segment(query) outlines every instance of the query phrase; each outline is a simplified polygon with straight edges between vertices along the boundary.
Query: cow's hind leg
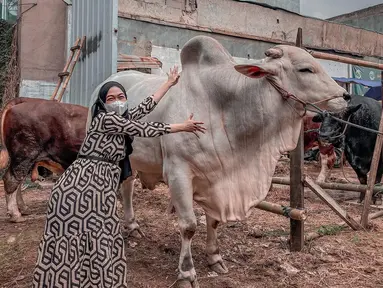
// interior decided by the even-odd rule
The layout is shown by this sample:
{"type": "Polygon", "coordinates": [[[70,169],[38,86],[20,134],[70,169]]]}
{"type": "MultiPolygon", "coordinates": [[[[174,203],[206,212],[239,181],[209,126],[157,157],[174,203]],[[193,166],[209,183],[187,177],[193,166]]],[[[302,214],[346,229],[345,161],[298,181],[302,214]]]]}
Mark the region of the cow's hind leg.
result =
{"type": "Polygon", "coordinates": [[[217,273],[222,274],[228,273],[228,270],[220,254],[218,245],[217,232],[217,228],[220,222],[206,215],[207,231],[207,242],[206,251],[208,263],[210,268],[217,273]]]}
{"type": "MultiPolygon", "coordinates": [[[[373,204],[378,205],[382,205],[382,194],[378,192],[376,193],[374,193],[372,197],[373,201],[373,204]]],[[[375,184],[379,184],[381,182],[382,176],[381,171],[380,174],[378,170],[378,176],[377,174],[375,184]]]]}
{"type": "Polygon", "coordinates": [[[16,194],[16,198],[18,207],[22,215],[30,215],[29,209],[28,208],[23,199],[21,188],[21,184],[20,184],[17,189],[16,194]]]}
{"type": "Polygon", "coordinates": [[[23,218],[18,206],[17,195],[19,189],[21,189],[21,183],[11,174],[10,169],[8,169],[3,178],[4,184],[4,188],[5,192],[7,209],[7,213],[10,217],[9,221],[14,222],[21,222],[25,221],[25,218],[23,218]]]}
{"type": "Polygon", "coordinates": [[[126,236],[132,236],[137,238],[141,238],[141,236],[145,236],[144,235],[140,229],[140,227],[135,218],[134,210],[133,205],[133,199],[134,189],[135,177],[133,176],[125,180],[121,185],[121,195],[123,200],[123,204],[125,221],[125,228],[128,235],[126,236]]]}
{"type": "Polygon", "coordinates": [[[175,208],[179,220],[178,220],[182,242],[178,268],[178,287],[199,287],[192,257],[191,248],[192,237],[194,236],[197,226],[197,221],[193,209],[193,200],[192,185],[189,179],[184,176],[188,173],[182,173],[177,166],[178,172],[172,171],[169,176],[168,183],[170,190],[173,204],[175,208]]]}

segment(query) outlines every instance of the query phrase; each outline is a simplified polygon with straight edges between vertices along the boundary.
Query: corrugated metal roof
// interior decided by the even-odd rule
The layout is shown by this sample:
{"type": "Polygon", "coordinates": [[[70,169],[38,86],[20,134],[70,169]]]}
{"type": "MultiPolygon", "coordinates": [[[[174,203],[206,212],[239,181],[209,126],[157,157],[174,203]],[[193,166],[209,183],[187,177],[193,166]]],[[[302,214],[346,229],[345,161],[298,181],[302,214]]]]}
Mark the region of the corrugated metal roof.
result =
{"type": "Polygon", "coordinates": [[[70,81],[70,90],[68,102],[85,106],[89,105],[91,94],[98,85],[112,74],[117,72],[117,40],[118,18],[118,0],[72,0],[71,46],[78,37],[87,36],[86,43],[70,81]]]}

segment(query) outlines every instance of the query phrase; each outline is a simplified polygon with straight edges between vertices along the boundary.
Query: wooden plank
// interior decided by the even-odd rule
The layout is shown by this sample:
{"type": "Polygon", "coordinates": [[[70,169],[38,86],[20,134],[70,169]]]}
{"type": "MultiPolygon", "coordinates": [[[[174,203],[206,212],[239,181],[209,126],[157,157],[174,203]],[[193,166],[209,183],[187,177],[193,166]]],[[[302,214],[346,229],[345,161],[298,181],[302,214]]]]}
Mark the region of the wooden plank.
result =
{"type": "MultiPolygon", "coordinates": [[[[291,179],[290,190],[290,207],[294,209],[304,209],[304,187],[302,179],[303,165],[304,148],[303,141],[304,137],[303,124],[303,120],[300,130],[300,134],[296,148],[291,152],[290,157],[290,175],[291,179]]],[[[301,251],[304,246],[304,222],[290,219],[290,251],[301,251]]],[[[302,47],[302,28],[298,28],[296,43],[296,47],[302,47]]]]}
{"type": "MultiPolygon", "coordinates": [[[[368,217],[370,209],[370,204],[373,193],[373,189],[375,185],[376,177],[379,164],[380,160],[383,141],[383,136],[380,134],[378,134],[376,140],[373,156],[369,174],[366,193],[365,195],[363,209],[361,219],[361,225],[365,228],[367,228],[368,222],[368,217]]],[[[379,128],[379,132],[383,132],[383,116],[381,116],[379,128]]],[[[381,68],[383,70],[383,63],[381,68]]]]}
{"type": "Polygon", "coordinates": [[[309,177],[307,175],[305,178],[305,182],[310,189],[323,201],[344,221],[354,230],[358,230],[362,228],[360,224],[353,219],[339,204],[318,185],[309,177]]]}
{"type": "MultiPolygon", "coordinates": [[[[334,190],[351,191],[365,193],[368,185],[364,185],[355,183],[342,183],[320,182],[316,182],[315,180],[315,183],[324,189],[334,190]]],[[[289,177],[273,177],[272,179],[272,183],[274,184],[285,185],[290,185],[290,181],[289,177]]],[[[380,192],[383,190],[383,186],[378,186],[374,187],[374,192],[380,192]]]]}

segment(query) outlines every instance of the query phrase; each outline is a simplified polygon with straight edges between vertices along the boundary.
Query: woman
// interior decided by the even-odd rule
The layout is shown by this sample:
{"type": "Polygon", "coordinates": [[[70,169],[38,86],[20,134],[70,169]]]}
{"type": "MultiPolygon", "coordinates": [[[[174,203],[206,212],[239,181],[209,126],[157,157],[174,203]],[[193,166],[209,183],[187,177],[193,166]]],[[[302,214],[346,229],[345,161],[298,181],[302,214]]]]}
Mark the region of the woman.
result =
{"type": "Polygon", "coordinates": [[[193,121],[191,117],[182,124],[171,124],[152,122],[138,122],[138,120],[153,110],[156,105],[170,88],[178,82],[178,72],[176,68],[170,71],[168,79],[153,96],[146,98],[141,104],[127,112],[127,96],[123,87],[118,82],[107,82],[100,89],[97,100],[91,108],[88,118],[88,132],[80,150],[78,159],[63,173],[53,187],[48,206],[47,217],[43,238],[40,244],[37,262],[33,278],[33,287],[127,287],[126,273],[127,267],[124,250],[124,242],[121,234],[116,205],[117,200],[116,193],[119,186],[121,170],[118,165],[128,150],[125,146],[125,140],[126,136],[151,137],[157,137],[168,133],[187,132],[204,132],[205,128],[201,126],[202,122],[193,121]]]}

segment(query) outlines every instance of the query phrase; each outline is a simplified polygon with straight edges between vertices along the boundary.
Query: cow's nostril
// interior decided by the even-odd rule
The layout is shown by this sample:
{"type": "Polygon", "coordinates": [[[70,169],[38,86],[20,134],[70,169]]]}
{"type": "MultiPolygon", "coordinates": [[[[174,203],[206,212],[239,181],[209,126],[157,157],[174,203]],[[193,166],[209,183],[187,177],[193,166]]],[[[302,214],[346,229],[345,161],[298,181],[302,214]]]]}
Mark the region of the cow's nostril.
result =
{"type": "Polygon", "coordinates": [[[343,95],[344,100],[346,101],[350,101],[351,99],[351,95],[347,92],[346,91],[343,95]]]}

